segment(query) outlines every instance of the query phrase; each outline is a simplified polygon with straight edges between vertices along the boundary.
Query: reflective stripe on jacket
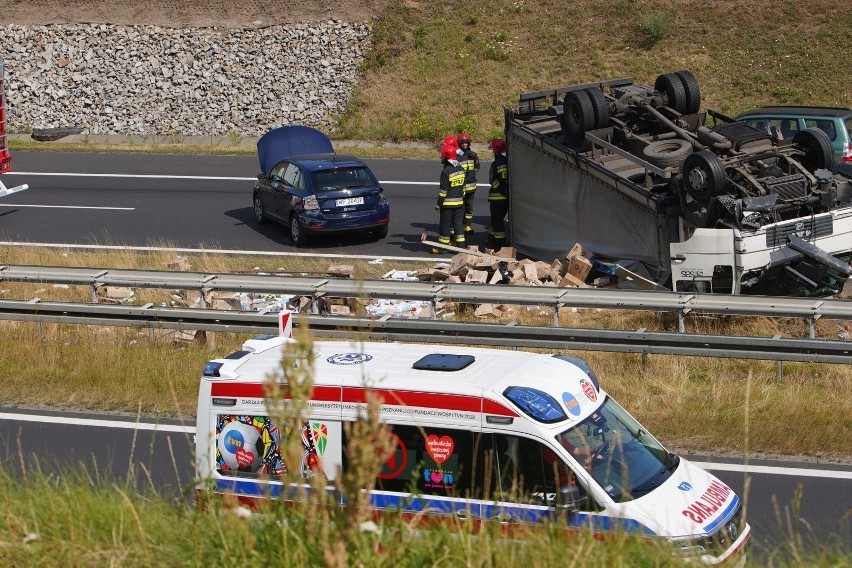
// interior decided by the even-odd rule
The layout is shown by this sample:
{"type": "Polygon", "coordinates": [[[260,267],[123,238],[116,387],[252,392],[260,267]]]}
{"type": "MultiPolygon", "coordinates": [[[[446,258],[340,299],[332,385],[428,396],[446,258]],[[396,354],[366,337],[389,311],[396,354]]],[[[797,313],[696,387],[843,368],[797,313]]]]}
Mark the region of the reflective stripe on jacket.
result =
{"type": "Polygon", "coordinates": [[[473,150],[469,149],[460,154],[458,159],[460,166],[465,170],[465,182],[464,191],[467,192],[476,191],[476,182],[477,174],[480,168],[480,162],[477,154],[473,150]]]}
{"type": "Polygon", "coordinates": [[[455,165],[448,161],[446,161],[440,177],[440,185],[438,197],[438,206],[447,208],[454,207],[462,207],[465,181],[465,173],[460,165],[455,165]]]}
{"type": "Polygon", "coordinates": [[[507,157],[502,154],[498,154],[495,158],[491,165],[489,177],[490,187],[488,198],[489,201],[498,201],[508,199],[509,191],[508,169],[507,162],[507,157]]]}

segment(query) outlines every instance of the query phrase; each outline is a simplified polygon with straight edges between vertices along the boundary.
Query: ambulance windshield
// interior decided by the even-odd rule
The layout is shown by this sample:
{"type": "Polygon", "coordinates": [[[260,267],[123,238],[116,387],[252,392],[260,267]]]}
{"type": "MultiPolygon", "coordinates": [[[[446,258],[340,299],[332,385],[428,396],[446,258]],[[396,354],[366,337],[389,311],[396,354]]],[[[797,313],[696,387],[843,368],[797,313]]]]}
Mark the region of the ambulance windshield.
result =
{"type": "Polygon", "coordinates": [[[661,444],[643,429],[641,425],[612,399],[608,397],[594,413],[577,425],[559,434],[556,438],[591,475],[616,503],[639,498],[649,493],[668,479],[677,467],[679,459],[674,454],[670,454],[661,444]]]}

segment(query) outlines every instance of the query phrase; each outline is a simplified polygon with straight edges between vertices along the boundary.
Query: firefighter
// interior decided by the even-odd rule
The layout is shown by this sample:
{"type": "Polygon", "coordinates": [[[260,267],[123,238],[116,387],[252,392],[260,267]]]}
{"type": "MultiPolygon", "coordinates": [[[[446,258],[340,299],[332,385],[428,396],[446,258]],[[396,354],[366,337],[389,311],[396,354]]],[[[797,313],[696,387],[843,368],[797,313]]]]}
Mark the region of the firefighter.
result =
{"type": "Polygon", "coordinates": [[[474,197],[476,189],[477,178],[477,174],[480,168],[480,162],[477,154],[471,148],[472,138],[465,132],[461,132],[457,137],[459,148],[459,156],[458,160],[465,172],[464,201],[464,232],[468,234],[473,234],[473,227],[472,229],[474,197]]]}
{"type": "MultiPolygon", "coordinates": [[[[443,167],[440,177],[440,184],[436,210],[440,215],[438,243],[450,245],[452,235],[454,238],[456,246],[462,247],[466,244],[463,228],[464,194],[465,173],[458,161],[457,148],[449,144],[442,147],[441,156],[443,167]]],[[[433,246],[431,253],[440,254],[443,250],[433,246]]]]}
{"type": "Polygon", "coordinates": [[[507,145],[503,139],[493,139],[489,146],[494,155],[494,160],[491,165],[489,176],[490,186],[488,198],[490,209],[490,222],[488,243],[491,248],[498,249],[507,244],[506,239],[506,224],[505,220],[508,214],[509,206],[509,186],[507,160],[507,145]]]}

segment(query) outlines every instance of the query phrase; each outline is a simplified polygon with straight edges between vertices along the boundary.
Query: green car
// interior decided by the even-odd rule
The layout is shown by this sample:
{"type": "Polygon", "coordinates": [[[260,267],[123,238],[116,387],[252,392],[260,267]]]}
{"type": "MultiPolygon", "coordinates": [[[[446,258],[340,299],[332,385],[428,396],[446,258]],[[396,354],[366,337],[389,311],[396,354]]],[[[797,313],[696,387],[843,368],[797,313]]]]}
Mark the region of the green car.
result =
{"type": "Polygon", "coordinates": [[[739,115],[736,119],[758,129],[768,129],[773,134],[782,139],[791,140],[796,133],[807,128],[819,128],[827,134],[832,144],[838,167],[844,163],[852,163],[852,109],[847,108],[804,106],[774,106],[754,109],[739,115]]]}

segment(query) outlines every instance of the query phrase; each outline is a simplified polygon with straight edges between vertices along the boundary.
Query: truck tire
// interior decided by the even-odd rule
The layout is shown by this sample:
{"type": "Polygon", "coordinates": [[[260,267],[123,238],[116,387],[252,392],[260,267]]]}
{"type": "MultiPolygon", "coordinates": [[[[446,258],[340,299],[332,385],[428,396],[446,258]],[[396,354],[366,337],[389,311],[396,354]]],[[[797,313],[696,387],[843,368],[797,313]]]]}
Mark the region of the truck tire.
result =
{"type": "Polygon", "coordinates": [[[601,89],[597,87],[591,87],[585,90],[588,94],[593,106],[595,119],[593,128],[598,129],[607,127],[609,124],[609,105],[601,89]]]}
{"type": "Polygon", "coordinates": [[[562,131],[566,145],[575,150],[580,151],[586,148],[585,133],[594,128],[595,122],[594,106],[588,93],[584,90],[577,90],[566,93],[561,120],[562,131]]]}
{"type": "Polygon", "coordinates": [[[682,169],[683,183],[690,196],[696,201],[702,203],[707,203],[711,197],[724,194],[726,182],[726,176],[723,164],[717,155],[708,150],[702,150],[691,154],[684,161],[682,169]]]}
{"type": "Polygon", "coordinates": [[[815,128],[808,128],[798,132],[793,139],[794,146],[805,154],[800,161],[808,171],[812,173],[818,169],[826,169],[833,172],[835,159],[832,144],[828,137],[822,130],[815,128]]]}
{"type": "Polygon", "coordinates": [[[685,88],[681,79],[674,73],[669,73],[658,76],[655,82],[654,89],[667,95],[667,106],[675,110],[681,114],[687,114],[687,97],[685,88]]]}
{"type": "Polygon", "coordinates": [[[686,110],[685,114],[692,114],[697,113],[700,109],[701,97],[698,82],[690,71],[686,70],[682,70],[674,73],[681,79],[685,90],[686,98],[686,110]]]}
{"type": "Polygon", "coordinates": [[[691,143],[682,139],[673,139],[652,142],[643,149],[643,158],[647,161],[661,168],[672,167],[681,167],[686,157],[692,153],[693,148],[691,143]]]}

